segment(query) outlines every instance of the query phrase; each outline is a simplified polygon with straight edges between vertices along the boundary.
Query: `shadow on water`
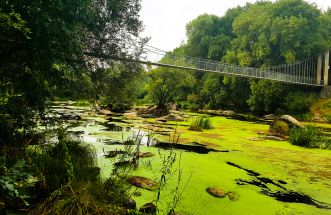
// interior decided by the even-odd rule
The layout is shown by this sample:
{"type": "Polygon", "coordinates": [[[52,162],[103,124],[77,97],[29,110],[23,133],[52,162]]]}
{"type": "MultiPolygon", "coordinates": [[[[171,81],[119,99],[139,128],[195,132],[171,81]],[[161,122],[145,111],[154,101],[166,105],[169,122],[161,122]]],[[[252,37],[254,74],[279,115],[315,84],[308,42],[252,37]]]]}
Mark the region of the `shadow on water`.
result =
{"type": "Polygon", "coordinates": [[[231,152],[228,150],[218,150],[207,147],[204,145],[197,143],[193,143],[189,145],[180,144],[176,143],[177,144],[172,143],[162,142],[158,142],[155,146],[155,147],[160,148],[167,150],[173,149],[184,150],[188,152],[194,152],[200,154],[207,154],[210,152],[231,152]]]}
{"type": "Polygon", "coordinates": [[[107,123],[99,123],[102,125],[107,128],[103,129],[103,130],[107,131],[118,132],[124,132],[131,131],[131,127],[129,127],[117,125],[113,123],[105,122],[107,123]]]}
{"type": "Polygon", "coordinates": [[[296,203],[301,203],[325,209],[331,209],[331,205],[323,202],[318,201],[307,195],[290,190],[287,190],[283,185],[288,184],[282,180],[277,180],[277,183],[271,179],[264,177],[262,177],[260,173],[242,167],[238,165],[231,162],[227,162],[228,165],[235,167],[242,170],[246,171],[249,176],[255,177],[251,180],[236,179],[236,184],[241,185],[252,185],[261,188],[261,193],[268,196],[272,197],[279,201],[283,202],[296,203]],[[278,190],[274,191],[270,189],[269,185],[277,186],[278,190]]]}

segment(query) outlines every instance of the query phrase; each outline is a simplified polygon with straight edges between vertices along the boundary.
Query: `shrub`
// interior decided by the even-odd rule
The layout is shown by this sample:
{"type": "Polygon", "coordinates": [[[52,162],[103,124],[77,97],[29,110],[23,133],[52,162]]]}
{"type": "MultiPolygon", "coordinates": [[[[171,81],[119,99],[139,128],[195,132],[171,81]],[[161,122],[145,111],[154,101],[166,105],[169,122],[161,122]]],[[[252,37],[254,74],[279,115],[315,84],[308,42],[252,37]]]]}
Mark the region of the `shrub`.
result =
{"type": "MultiPolygon", "coordinates": [[[[69,215],[98,214],[127,214],[127,210],[123,207],[123,203],[114,204],[111,200],[107,199],[108,195],[104,185],[101,183],[88,183],[84,183],[72,184],[68,184],[65,186],[54,192],[47,198],[42,202],[36,205],[36,206],[29,214],[33,215],[42,214],[65,214],[69,215]]],[[[119,198],[123,195],[121,193],[117,192],[113,198],[119,198]]]]}
{"type": "Polygon", "coordinates": [[[327,122],[327,123],[331,123],[331,115],[327,115],[326,117],[325,115],[325,118],[327,122]]]}
{"type": "Polygon", "coordinates": [[[33,170],[39,178],[38,187],[40,193],[47,193],[55,191],[66,184],[70,181],[95,181],[98,177],[99,169],[96,165],[96,153],[90,146],[79,141],[70,139],[65,136],[62,138],[60,134],[59,143],[45,145],[41,147],[37,147],[29,151],[33,166],[33,170]]]}
{"type": "Polygon", "coordinates": [[[202,129],[212,129],[213,127],[211,120],[208,118],[198,117],[200,118],[197,118],[193,119],[189,128],[189,130],[200,131],[202,131],[202,129]]]}
{"type": "Polygon", "coordinates": [[[316,97],[312,94],[310,94],[302,92],[293,92],[295,93],[290,93],[285,99],[287,109],[290,115],[291,114],[296,116],[299,115],[299,116],[308,113],[309,111],[310,106],[316,101],[316,97]]]}
{"type": "Polygon", "coordinates": [[[297,145],[310,148],[319,148],[323,147],[323,143],[322,132],[318,129],[314,127],[310,126],[306,126],[308,127],[300,128],[296,128],[296,127],[291,129],[289,135],[289,143],[290,141],[293,145],[297,145]]]}

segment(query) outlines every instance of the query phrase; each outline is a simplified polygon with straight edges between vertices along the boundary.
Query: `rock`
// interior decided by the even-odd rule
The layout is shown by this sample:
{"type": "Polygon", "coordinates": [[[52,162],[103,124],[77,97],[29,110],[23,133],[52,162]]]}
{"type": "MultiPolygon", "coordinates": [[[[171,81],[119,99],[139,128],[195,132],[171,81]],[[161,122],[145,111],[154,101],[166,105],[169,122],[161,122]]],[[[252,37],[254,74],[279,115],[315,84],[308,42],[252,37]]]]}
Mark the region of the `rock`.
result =
{"type": "Polygon", "coordinates": [[[116,150],[114,151],[110,151],[104,156],[107,158],[113,158],[120,154],[126,154],[127,152],[120,150],[116,150]]]}
{"type": "Polygon", "coordinates": [[[235,112],[231,110],[226,110],[222,112],[223,115],[229,117],[236,115],[235,114],[235,112]]]}
{"type": "Polygon", "coordinates": [[[139,212],[147,214],[156,214],[156,206],[152,203],[147,203],[145,204],[140,208],[139,212]]]}
{"type": "Polygon", "coordinates": [[[249,137],[251,138],[246,138],[250,141],[261,141],[265,139],[258,137],[249,137]]]}
{"type": "Polygon", "coordinates": [[[141,117],[144,118],[155,118],[155,115],[153,114],[141,114],[141,117]]]}
{"type": "Polygon", "coordinates": [[[157,118],[156,121],[158,122],[162,122],[163,123],[167,122],[167,120],[163,118],[157,118]]]}
{"type": "Polygon", "coordinates": [[[136,196],[141,196],[143,194],[141,192],[137,191],[133,192],[133,195],[136,196]]]}
{"type": "Polygon", "coordinates": [[[287,122],[298,127],[302,128],[304,127],[298,120],[293,117],[289,115],[284,115],[280,117],[280,120],[287,122]]]}
{"type": "Polygon", "coordinates": [[[269,133],[274,134],[276,134],[276,136],[280,135],[287,136],[289,135],[289,132],[290,128],[295,127],[304,127],[300,122],[291,116],[289,115],[284,115],[278,119],[275,119],[272,124],[271,124],[269,129],[269,133]]]}
{"type": "Polygon", "coordinates": [[[207,192],[211,195],[218,198],[224,198],[226,195],[225,191],[219,188],[212,187],[208,187],[206,190],[206,192],[207,192]]]}
{"type": "Polygon", "coordinates": [[[276,115],[272,114],[267,114],[269,115],[264,115],[263,118],[267,120],[272,120],[276,119],[276,115]]]}
{"type": "Polygon", "coordinates": [[[127,209],[135,210],[136,208],[136,201],[132,199],[129,199],[124,202],[124,207],[127,209]]]}
{"type": "Polygon", "coordinates": [[[110,110],[106,109],[100,109],[99,111],[98,109],[98,114],[105,115],[112,115],[112,112],[110,110]]]}
{"type": "Polygon", "coordinates": [[[81,120],[81,117],[79,115],[72,113],[68,114],[62,114],[62,116],[61,117],[66,120],[70,120],[74,119],[77,120],[81,120]]]}
{"type": "Polygon", "coordinates": [[[239,200],[240,195],[238,193],[231,191],[227,193],[228,196],[231,201],[235,201],[239,200]]]}
{"type": "Polygon", "coordinates": [[[264,138],[268,140],[284,141],[285,141],[285,139],[281,137],[278,136],[268,135],[264,138]]]}
{"type": "Polygon", "coordinates": [[[288,123],[280,120],[274,120],[274,122],[270,125],[269,132],[273,134],[275,134],[288,135],[289,133],[289,128],[290,130],[288,123]]]}
{"type": "Polygon", "coordinates": [[[140,158],[147,158],[155,156],[156,155],[150,152],[143,152],[145,153],[140,152],[138,156],[140,158]]]}
{"type": "Polygon", "coordinates": [[[137,187],[149,190],[155,190],[159,187],[158,186],[153,180],[143,177],[139,176],[133,176],[128,179],[128,181],[129,183],[137,187]]]}
{"type": "Polygon", "coordinates": [[[173,113],[170,114],[164,117],[164,119],[172,121],[183,121],[183,118],[180,116],[173,113]]]}
{"type": "Polygon", "coordinates": [[[169,106],[171,110],[176,110],[176,111],[180,110],[180,108],[178,104],[174,103],[172,104],[169,105],[169,106]]]}

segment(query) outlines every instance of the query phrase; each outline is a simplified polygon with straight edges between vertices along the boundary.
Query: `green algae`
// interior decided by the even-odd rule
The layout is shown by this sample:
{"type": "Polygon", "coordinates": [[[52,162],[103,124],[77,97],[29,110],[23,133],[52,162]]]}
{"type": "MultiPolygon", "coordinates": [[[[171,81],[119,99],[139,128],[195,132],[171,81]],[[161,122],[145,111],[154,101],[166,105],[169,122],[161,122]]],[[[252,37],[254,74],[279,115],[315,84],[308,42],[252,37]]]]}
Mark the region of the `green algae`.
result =
{"type": "MultiPolygon", "coordinates": [[[[161,125],[156,125],[179,133],[179,143],[188,144],[195,142],[203,144],[218,150],[230,150],[230,153],[211,152],[207,154],[200,154],[179,150],[175,150],[177,154],[181,154],[180,165],[182,172],[182,179],[178,190],[185,189],[181,197],[181,201],[176,210],[182,214],[331,214],[330,210],[324,209],[301,203],[289,203],[278,201],[274,198],[263,194],[260,187],[249,184],[237,185],[238,179],[250,181],[255,178],[242,169],[227,164],[231,162],[241,167],[258,173],[263,177],[276,182],[286,182],[281,185],[289,191],[293,191],[307,195],[318,201],[331,204],[331,150],[308,149],[292,145],[285,141],[281,142],[269,140],[257,141],[249,141],[250,137],[258,137],[259,133],[268,132],[269,126],[265,124],[242,121],[216,116],[210,118],[215,128],[201,132],[187,130],[191,121],[176,122],[170,121],[161,125]],[[209,187],[220,187],[225,190],[233,192],[240,198],[236,201],[232,201],[228,198],[218,199],[211,196],[204,191],[209,187]]],[[[141,160],[138,168],[131,174],[156,180],[160,179],[160,170],[162,166],[162,156],[170,152],[152,147],[141,146],[141,152],[151,152],[157,156],[141,160]]],[[[168,205],[173,201],[174,191],[177,185],[179,164],[179,159],[173,167],[173,175],[168,181],[165,188],[161,192],[161,214],[165,213],[168,205]]],[[[130,132],[118,132],[104,131],[102,125],[76,127],[72,129],[78,131],[83,130],[91,136],[97,138],[126,139],[130,137],[130,132]]],[[[112,174],[113,166],[117,159],[109,159],[99,155],[98,160],[102,175],[105,179],[112,174]]],[[[155,200],[157,193],[149,190],[139,189],[141,196],[132,196],[137,202],[139,208],[146,203],[155,200]]],[[[93,144],[98,152],[124,149],[124,146],[116,145],[106,145],[92,140],[89,144],[93,144]]],[[[140,124],[154,124],[156,119],[136,121],[136,127],[140,124]]],[[[169,136],[159,135],[156,130],[155,137],[162,141],[169,142],[169,136]]],[[[272,184],[267,184],[271,191],[277,192],[280,188],[272,184]]],[[[134,187],[132,193],[137,191],[134,187]]]]}

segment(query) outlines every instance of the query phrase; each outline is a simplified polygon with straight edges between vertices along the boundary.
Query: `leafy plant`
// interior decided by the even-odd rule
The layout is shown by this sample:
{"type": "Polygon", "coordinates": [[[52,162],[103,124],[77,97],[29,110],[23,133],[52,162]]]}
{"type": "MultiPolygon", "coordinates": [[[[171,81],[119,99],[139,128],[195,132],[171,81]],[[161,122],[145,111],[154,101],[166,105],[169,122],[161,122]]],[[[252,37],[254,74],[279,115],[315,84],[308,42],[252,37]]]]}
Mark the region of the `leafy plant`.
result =
{"type": "Polygon", "coordinates": [[[33,187],[38,180],[31,173],[27,171],[28,167],[26,161],[21,159],[16,162],[13,166],[7,169],[3,163],[1,166],[2,171],[0,174],[0,190],[1,196],[0,200],[3,200],[6,202],[15,203],[19,205],[23,203],[24,206],[30,206],[29,201],[31,198],[29,191],[29,188],[33,187]],[[6,198],[7,199],[2,199],[2,197],[6,198]]]}
{"type": "Polygon", "coordinates": [[[300,128],[295,127],[290,130],[289,136],[289,140],[293,145],[297,145],[310,148],[316,148],[323,147],[323,141],[322,132],[317,128],[310,126],[306,126],[308,127],[300,128]]]}
{"type": "Polygon", "coordinates": [[[315,96],[312,94],[310,94],[302,92],[293,92],[286,96],[285,100],[287,109],[288,109],[289,114],[295,115],[298,116],[302,116],[308,113],[309,113],[309,109],[310,107],[316,100],[315,96]]]}
{"type": "Polygon", "coordinates": [[[95,181],[97,178],[99,173],[99,169],[96,165],[96,155],[94,150],[89,146],[79,141],[73,140],[62,134],[60,134],[59,141],[58,143],[41,146],[30,150],[28,153],[32,161],[32,168],[36,173],[40,180],[39,184],[40,192],[52,192],[67,184],[68,182],[79,181],[95,181]]]}

